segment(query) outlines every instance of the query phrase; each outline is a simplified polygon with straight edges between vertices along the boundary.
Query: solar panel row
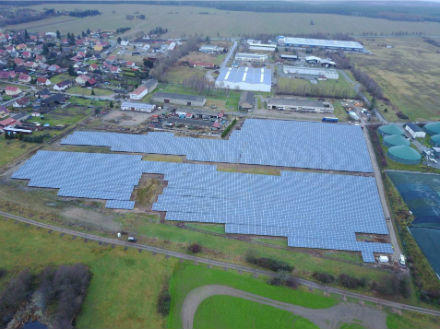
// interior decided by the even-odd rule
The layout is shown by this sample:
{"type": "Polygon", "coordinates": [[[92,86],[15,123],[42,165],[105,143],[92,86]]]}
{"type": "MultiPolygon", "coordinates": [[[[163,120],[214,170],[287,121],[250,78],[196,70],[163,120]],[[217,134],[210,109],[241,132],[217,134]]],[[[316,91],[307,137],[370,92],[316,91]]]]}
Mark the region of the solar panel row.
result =
{"type": "Polygon", "coordinates": [[[291,121],[247,119],[241,129],[233,132],[228,140],[205,139],[185,137],[176,137],[172,133],[152,132],[145,135],[138,135],[102,132],[83,132],[77,131],[65,138],[61,144],[78,145],[103,146],[110,147],[112,151],[159,154],[186,155],[188,160],[215,162],[250,164],[289,167],[364,172],[372,172],[372,166],[365,140],[360,127],[351,125],[332,125],[323,123],[291,121]]]}
{"type": "Polygon", "coordinates": [[[365,261],[374,261],[373,252],[392,253],[391,244],[357,242],[355,232],[382,234],[388,234],[374,178],[356,176],[295,172],[282,172],[280,176],[258,175],[217,171],[215,166],[178,163],[154,162],[142,161],[141,156],[131,155],[40,151],[13,173],[13,178],[30,180],[29,186],[59,188],[58,196],[91,198],[107,200],[106,208],[134,209],[134,201],[130,200],[133,189],[138,183],[143,173],[162,174],[168,183],[152,210],[167,211],[166,220],[189,221],[212,223],[224,223],[226,233],[252,234],[288,237],[288,246],[297,247],[360,251],[365,261]]]}

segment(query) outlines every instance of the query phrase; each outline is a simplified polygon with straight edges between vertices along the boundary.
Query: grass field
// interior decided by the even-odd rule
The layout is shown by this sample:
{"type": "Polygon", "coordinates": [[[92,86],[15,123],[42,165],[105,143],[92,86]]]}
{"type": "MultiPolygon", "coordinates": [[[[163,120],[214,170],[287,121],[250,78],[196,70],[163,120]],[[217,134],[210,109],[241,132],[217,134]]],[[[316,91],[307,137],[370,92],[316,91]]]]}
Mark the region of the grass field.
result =
{"type": "Polygon", "coordinates": [[[134,35],[138,31],[148,31],[156,26],[162,26],[167,28],[169,32],[166,36],[179,37],[186,35],[203,34],[213,36],[231,36],[248,35],[260,33],[273,34],[294,34],[323,32],[327,33],[346,33],[361,34],[365,32],[388,33],[405,31],[406,32],[422,32],[432,34],[440,34],[440,24],[429,22],[409,22],[351,16],[299,13],[265,13],[225,11],[208,8],[144,5],[131,4],[127,5],[119,4],[115,5],[71,4],[45,4],[32,7],[37,9],[52,8],[57,10],[94,9],[99,9],[103,15],[83,18],[76,18],[65,16],[52,18],[20,25],[8,26],[6,28],[22,29],[26,28],[32,31],[54,31],[59,30],[63,33],[72,32],[77,34],[89,28],[93,30],[104,30],[127,26],[133,29],[129,32],[134,35]],[[127,20],[125,15],[137,13],[146,15],[146,20],[127,20]],[[312,19],[314,24],[309,24],[312,19]]]}
{"type": "Polygon", "coordinates": [[[263,279],[255,278],[248,274],[241,275],[230,271],[226,272],[218,269],[210,269],[203,265],[193,265],[187,264],[178,264],[170,280],[169,290],[171,295],[171,311],[167,321],[167,327],[171,329],[176,329],[181,327],[180,312],[185,296],[192,290],[198,287],[210,284],[216,284],[225,285],[262,296],[289,303],[311,308],[326,308],[337,304],[339,300],[335,297],[328,297],[323,295],[319,292],[310,292],[305,289],[301,288],[294,290],[286,287],[274,286],[268,285],[263,279]]]}
{"type": "Polygon", "coordinates": [[[304,318],[294,315],[289,312],[236,297],[228,296],[213,296],[203,301],[197,310],[194,320],[194,329],[222,329],[226,328],[247,329],[288,328],[315,329],[320,329],[310,321],[304,318]]]}
{"type": "Polygon", "coordinates": [[[91,110],[80,107],[67,107],[63,109],[62,108],[58,108],[44,115],[44,118],[36,117],[31,119],[32,122],[38,122],[42,124],[48,123],[52,126],[60,125],[64,125],[68,126],[76,123],[87,116],[91,114],[91,110]]]}
{"type": "MultiPolygon", "coordinates": [[[[92,88],[82,88],[78,86],[76,86],[69,88],[66,92],[68,93],[82,95],[87,96],[91,96],[92,94],[92,88]]],[[[102,96],[111,95],[114,93],[110,90],[103,89],[97,88],[93,88],[93,90],[96,96],[102,96]]]]}
{"type": "MultiPolygon", "coordinates": [[[[437,94],[440,87],[440,56],[439,49],[427,43],[420,38],[406,38],[402,39],[387,39],[365,40],[365,46],[374,54],[370,55],[351,55],[351,61],[364,71],[368,72],[382,87],[385,95],[397,107],[394,111],[400,110],[412,120],[440,120],[440,99],[437,94]],[[385,48],[388,43],[393,48],[385,48]]],[[[382,105],[378,107],[387,119],[393,120],[397,119],[391,106],[382,105]],[[389,109],[384,113],[384,108],[389,109]]]]}
{"type": "Polygon", "coordinates": [[[204,69],[200,68],[192,68],[185,66],[174,66],[167,70],[166,75],[165,73],[166,78],[165,79],[170,83],[175,84],[179,84],[183,83],[184,80],[196,75],[196,76],[203,77],[205,73],[204,69]]]}
{"type": "Polygon", "coordinates": [[[36,272],[49,264],[72,264],[80,262],[90,266],[93,276],[82,310],[76,322],[76,328],[103,328],[162,328],[164,319],[156,312],[156,301],[162,284],[173,270],[176,263],[176,259],[167,259],[159,255],[155,256],[132,249],[125,251],[121,248],[112,248],[108,246],[100,246],[96,243],[90,242],[86,243],[79,239],[74,240],[66,236],[62,237],[54,233],[50,234],[46,231],[0,219],[0,228],[2,232],[9,232],[0,236],[0,252],[1,266],[7,269],[10,273],[8,277],[0,280],[0,288],[4,286],[7,279],[17,272],[25,268],[29,268],[36,272]]]}
{"type": "Polygon", "coordinates": [[[354,90],[352,85],[346,81],[344,77],[340,76],[338,80],[332,80],[320,81],[316,84],[312,84],[310,81],[302,79],[292,79],[284,77],[279,77],[277,84],[277,89],[279,93],[283,94],[306,95],[330,97],[355,98],[356,94],[354,90]]]}
{"type": "Polygon", "coordinates": [[[23,142],[18,140],[5,140],[4,136],[0,136],[0,167],[1,167],[28,151],[28,150],[37,146],[37,144],[23,142]]]}

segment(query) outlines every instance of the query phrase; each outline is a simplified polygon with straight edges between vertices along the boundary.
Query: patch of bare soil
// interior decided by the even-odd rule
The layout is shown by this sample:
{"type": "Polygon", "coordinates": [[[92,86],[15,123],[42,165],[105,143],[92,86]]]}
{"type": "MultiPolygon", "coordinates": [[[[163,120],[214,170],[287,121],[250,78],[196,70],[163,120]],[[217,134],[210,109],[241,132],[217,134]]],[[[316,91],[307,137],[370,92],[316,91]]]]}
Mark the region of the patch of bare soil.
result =
{"type": "Polygon", "coordinates": [[[116,232],[121,230],[121,225],[115,220],[114,216],[107,214],[100,213],[96,211],[81,208],[74,207],[63,210],[62,214],[67,220],[71,220],[76,224],[81,224],[87,227],[95,228],[106,231],[116,232]]]}

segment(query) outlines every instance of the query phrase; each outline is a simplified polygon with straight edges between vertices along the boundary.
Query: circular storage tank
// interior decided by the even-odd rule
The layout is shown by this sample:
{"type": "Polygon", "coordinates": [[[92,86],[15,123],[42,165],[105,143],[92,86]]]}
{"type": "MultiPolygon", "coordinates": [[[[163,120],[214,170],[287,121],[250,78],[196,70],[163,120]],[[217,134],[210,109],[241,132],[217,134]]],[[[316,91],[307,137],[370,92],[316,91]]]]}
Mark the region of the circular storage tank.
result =
{"type": "Polygon", "coordinates": [[[433,135],[435,135],[440,134],[440,122],[436,122],[434,123],[429,123],[424,126],[424,128],[428,134],[433,135]]]}
{"type": "Polygon", "coordinates": [[[431,145],[432,144],[435,146],[440,146],[440,134],[435,134],[437,135],[432,136],[430,140],[431,141],[431,145]]]}
{"type": "Polygon", "coordinates": [[[383,142],[386,147],[390,147],[402,145],[407,146],[411,145],[410,144],[410,143],[407,139],[400,135],[389,135],[384,137],[383,142]]]}
{"type": "Polygon", "coordinates": [[[378,128],[378,129],[382,136],[391,135],[403,135],[404,133],[404,132],[401,127],[398,126],[394,124],[390,124],[388,125],[384,125],[378,128]]]}
{"type": "Polygon", "coordinates": [[[398,146],[394,146],[389,148],[387,153],[389,157],[390,158],[394,161],[404,164],[419,164],[421,159],[421,156],[419,152],[418,152],[414,149],[408,146],[402,145],[398,146]]]}

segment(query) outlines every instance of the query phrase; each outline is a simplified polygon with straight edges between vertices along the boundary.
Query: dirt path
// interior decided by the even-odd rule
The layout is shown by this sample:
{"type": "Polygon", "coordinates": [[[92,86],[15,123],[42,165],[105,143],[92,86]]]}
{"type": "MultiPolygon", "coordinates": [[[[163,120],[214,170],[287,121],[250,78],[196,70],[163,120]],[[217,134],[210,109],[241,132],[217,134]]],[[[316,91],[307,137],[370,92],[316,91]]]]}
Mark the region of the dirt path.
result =
{"type": "Polygon", "coordinates": [[[341,303],[328,309],[312,309],[294,305],[278,301],[253,294],[226,286],[218,285],[207,285],[192,290],[186,297],[182,306],[181,315],[182,323],[184,329],[192,329],[195,314],[200,304],[209,297],[217,295],[225,295],[238,297],[262,304],[267,305],[290,312],[308,319],[318,326],[322,329],[334,329],[339,328],[341,324],[361,321],[361,324],[367,328],[374,329],[382,329],[386,328],[386,313],[370,306],[364,306],[353,303],[341,303]]]}

